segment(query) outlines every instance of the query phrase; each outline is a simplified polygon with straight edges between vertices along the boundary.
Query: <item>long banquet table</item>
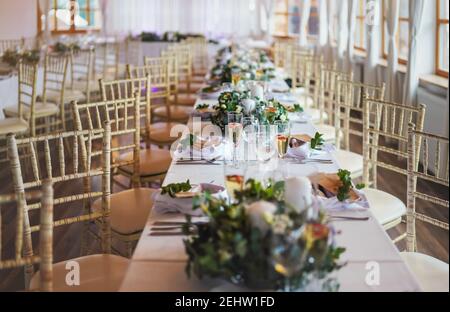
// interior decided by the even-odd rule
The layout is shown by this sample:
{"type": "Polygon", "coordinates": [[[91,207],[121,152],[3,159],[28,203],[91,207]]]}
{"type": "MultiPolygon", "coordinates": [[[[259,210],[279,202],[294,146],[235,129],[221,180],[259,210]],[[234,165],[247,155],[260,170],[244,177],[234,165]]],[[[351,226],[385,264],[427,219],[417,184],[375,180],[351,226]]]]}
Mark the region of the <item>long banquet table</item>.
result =
{"type": "MultiPolygon", "coordinates": [[[[368,291],[385,292],[413,292],[422,291],[416,280],[404,262],[395,246],[383,228],[374,218],[369,210],[362,213],[370,217],[369,221],[337,221],[333,223],[339,234],[336,239],[338,245],[347,248],[341,258],[347,265],[336,274],[342,292],[364,292],[368,291]],[[379,281],[376,277],[379,272],[379,281]]],[[[142,292],[147,291],[152,292],[162,291],[177,292],[216,291],[221,289],[223,282],[216,280],[199,280],[194,277],[189,279],[185,272],[187,257],[183,243],[184,236],[171,236],[165,237],[149,235],[152,225],[156,221],[184,221],[185,217],[180,214],[166,214],[162,215],[152,211],[135,251],[120,291],[127,292],[133,291],[142,292]]],[[[179,165],[173,162],[163,184],[185,182],[188,178],[193,184],[213,182],[224,186],[223,165],[179,165]]],[[[341,167],[334,159],[332,164],[289,164],[289,173],[293,175],[306,176],[316,172],[335,173],[341,167]]],[[[312,123],[294,123],[292,133],[314,135],[316,131],[312,123]]],[[[347,212],[354,215],[362,212],[347,212]]],[[[327,158],[334,157],[330,155],[322,156],[327,158]]],[[[197,103],[204,102],[199,99],[197,103]]]]}

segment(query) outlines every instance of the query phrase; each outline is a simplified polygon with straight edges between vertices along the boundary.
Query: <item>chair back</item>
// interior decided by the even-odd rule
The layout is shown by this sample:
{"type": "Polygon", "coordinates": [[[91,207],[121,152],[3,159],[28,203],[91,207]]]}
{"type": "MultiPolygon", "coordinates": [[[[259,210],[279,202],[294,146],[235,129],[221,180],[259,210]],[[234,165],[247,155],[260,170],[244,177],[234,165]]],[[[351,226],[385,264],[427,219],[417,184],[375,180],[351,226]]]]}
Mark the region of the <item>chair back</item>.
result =
{"type": "Polygon", "coordinates": [[[406,219],[407,223],[406,239],[408,252],[417,252],[417,244],[416,221],[420,221],[435,226],[444,230],[449,231],[448,216],[449,202],[447,197],[441,197],[437,195],[440,192],[434,192],[430,190],[442,188],[448,191],[449,183],[449,139],[447,138],[415,130],[414,124],[409,125],[408,142],[408,184],[407,215],[406,219]],[[447,217],[446,221],[430,214],[430,206],[447,208],[442,215],[447,217]],[[423,182],[428,182],[430,191],[424,192],[418,186],[418,181],[423,182]],[[420,204],[420,209],[416,209],[418,201],[420,204]],[[420,166],[415,165],[420,161],[420,166]]]}
{"type": "MultiPolygon", "coordinates": [[[[40,291],[52,291],[52,284],[53,244],[53,189],[50,181],[44,181],[42,185],[40,194],[41,200],[39,247],[39,255],[24,256],[20,253],[16,253],[14,259],[2,259],[1,236],[2,231],[1,212],[2,205],[10,204],[11,202],[15,202],[15,195],[0,195],[0,270],[19,268],[24,268],[39,264],[40,284],[40,291]]],[[[17,209],[16,224],[15,243],[21,242],[23,237],[23,226],[26,222],[22,207],[18,206],[17,209]]],[[[16,250],[22,248],[19,246],[15,246],[16,250]]]]}
{"type": "MultiPolygon", "coordinates": [[[[363,181],[366,186],[370,186],[377,188],[378,169],[381,168],[406,177],[408,173],[407,169],[402,165],[402,161],[406,163],[409,154],[405,151],[408,141],[408,123],[414,123],[418,132],[423,130],[425,114],[425,105],[421,105],[417,107],[407,106],[391,102],[368,98],[363,93],[363,156],[364,164],[363,181]],[[396,159],[395,164],[392,163],[392,159],[396,159]],[[386,161],[386,157],[389,157],[390,161],[386,161]]],[[[420,143],[418,143],[415,148],[420,150],[420,143]]]]}
{"type": "Polygon", "coordinates": [[[18,82],[18,114],[19,118],[25,120],[24,112],[24,108],[27,107],[29,112],[29,116],[27,116],[30,127],[29,130],[30,135],[32,136],[36,135],[36,122],[35,107],[37,95],[37,91],[36,89],[37,85],[38,73],[38,64],[36,63],[32,64],[21,61],[19,61],[18,82]]]}
{"type": "Polygon", "coordinates": [[[383,100],[385,91],[385,85],[378,86],[374,86],[357,82],[350,80],[337,80],[337,90],[336,94],[337,102],[334,113],[336,136],[336,148],[348,151],[352,150],[350,136],[355,136],[359,138],[358,145],[361,143],[364,131],[363,122],[363,97],[365,96],[372,99],[383,100]]]}
{"type": "Polygon", "coordinates": [[[90,102],[90,83],[93,79],[94,70],[93,69],[95,53],[94,47],[78,51],[71,51],[70,54],[71,80],[70,85],[70,89],[74,91],[74,82],[79,80],[84,86],[82,91],[86,94],[86,98],[87,102],[90,102]]]}
{"type": "MultiPolygon", "coordinates": [[[[51,135],[44,135],[27,138],[18,139],[12,134],[8,136],[8,154],[13,180],[13,184],[19,208],[19,213],[23,214],[23,223],[17,225],[23,233],[23,237],[16,237],[16,258],[22,254],[26,257],[33,257],[32,233],[40,230],[40,225],[33,225],[34,213],[42,208],[42,203],[28,200],[26,194],[41,186],[48,179],[54,186],[62,189],[66,188],[70,189],[70,195],[55,196],[54,201],[55,206],[63,205],[67,211],[64,215],[60,213],[56,214],[53,223],[54,228],[77,223],[82,223],[86,224],[90,221],[101,219],[103,226],[101,230],[102,246],[103,253],[111,253],[111,247],[110,242],[111,236],[109,224],[110,168],[110,153],[109,124],[104,131],[67,132],[51,135]],[[102,212],[90,212],[91,200],[102,197],[102,212]],[[91,178],[102,177],[102,191],[96,191],[91,189],[91,178]],[[99,136],[103,138],[103,149],[97,151],[92,141],[99,136]],[[18,156],[25,151],[31,155],[25,159],[18,156]],[[71,146],[66,149],[66,144],[71,146]]],[[[33,272],[33,266],[26,268],[25,274],[27,286],[33,272]]]]}

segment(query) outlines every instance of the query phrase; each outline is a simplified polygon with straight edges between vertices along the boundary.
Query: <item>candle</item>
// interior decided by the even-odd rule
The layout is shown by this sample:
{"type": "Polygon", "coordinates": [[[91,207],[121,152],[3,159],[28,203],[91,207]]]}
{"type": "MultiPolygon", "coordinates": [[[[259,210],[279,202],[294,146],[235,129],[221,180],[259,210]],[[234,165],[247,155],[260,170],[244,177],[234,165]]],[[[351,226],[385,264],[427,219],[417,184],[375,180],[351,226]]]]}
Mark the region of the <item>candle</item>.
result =
{"type": "Polygon", "coordinates": [[[256,98],[256,97],[263,101],[264,97],[264,90],[262,86],[258,84],[255,84],[251,89],[251,93],[252,97],[256,98]]]}
{"type": "Polygon", "coordinates": [[[294,177],[292,178],[288,178],[285,183],[285,199],[286,203],[294,208],[297,212],[301,212],[305,210],[312,205],[312,186],[310,180],[306,177],[294,177]]]}

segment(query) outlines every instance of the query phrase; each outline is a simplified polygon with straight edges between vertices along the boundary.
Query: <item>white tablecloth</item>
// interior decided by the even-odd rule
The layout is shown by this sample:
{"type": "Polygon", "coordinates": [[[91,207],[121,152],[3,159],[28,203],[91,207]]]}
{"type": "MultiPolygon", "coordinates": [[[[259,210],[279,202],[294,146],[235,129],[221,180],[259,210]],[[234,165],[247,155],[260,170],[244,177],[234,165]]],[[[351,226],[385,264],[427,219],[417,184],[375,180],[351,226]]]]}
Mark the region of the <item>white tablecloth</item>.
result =
{"type": "MultiPolygon", "coordinates": [[[[420,291],[420,287],[416,280],[403,261],[398,251],[381,225],[377,222],[369,211],[370,220],[366,221],[342,221],[334,222],[335,227],[341,234],[337,236],[337,245],[347,248],[342,257],[342,261],[347,263],[346,267],[336,273],[341,286],[340,291],[420,291]],[[380,279],[380,285],[371,285],[365,282],[370,268],[365,266],[375,261],[379,265],[380,279]]],[[[171,236],[167,237],[149,236],[150,230],[153,223],[158,220],[171,220],[184,221],[185,217],[179,214],[159,215],[153,212],[150,217],[139,241],[125,279],[120,291],[210,291],[221,285],[216,281],[199,281],[194,278],[190,280],[185,276],[186,257],[182,236],[171,236]]],[[[213,182],[224,186],[223,165],[177,165],[173,163],[168,172],[164,184],[183,182],[189,179],[192,184],[213,182]]],[[[334,159],[334,164],[329,165],[321,164],[288,164],[289,175],[306,176],[317,172],[332,173],[337,172],[339,166],[334,159]]],[[[292,133],[314,135],[316,131],[314,126],[310,123],[293,123],[292,133]]],[[[323,157],[333,159],[330,154],[323,157]]]]}

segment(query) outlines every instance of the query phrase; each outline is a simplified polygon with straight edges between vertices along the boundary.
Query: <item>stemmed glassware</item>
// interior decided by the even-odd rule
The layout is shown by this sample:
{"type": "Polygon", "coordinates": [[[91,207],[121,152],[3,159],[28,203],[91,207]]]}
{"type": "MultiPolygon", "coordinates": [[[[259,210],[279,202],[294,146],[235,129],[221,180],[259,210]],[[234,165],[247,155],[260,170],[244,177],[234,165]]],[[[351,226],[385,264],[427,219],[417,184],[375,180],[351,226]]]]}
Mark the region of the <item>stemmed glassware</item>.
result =
{"type": "Polygon", "coordinates": [[[228,124],[227,128],[228,134],[228,139],[231,144],[233,144],[233,163],[237,163],[237,151],[242,137],[243,129],[243,119],[244,117],[242,113],[238,113],[230,112],[227,117],[228,117],[228,124]]]}
{"type": "Polygon", "coordinates": [[[289,122],[287,121],[279,121],[275,122],[275,124],[276,129],[277,133],[277,142],[278,154],[281,159],[283,159],[287,153],[289,140],[290,139],[291,131],[291,127],[289,122]]]}
{"type": "Polygon", "coordinates": [[[275,127],[270,125],[260,125],[259,130],[257,137],[257,152],[256,150],[258,160],[263,162],[267,162],[272,159],[276,152],[276,148],[275,143],[276,134],[275,127]]]}
{"type": "Polygon", "coordinates": [[[240,161],[224,161],[224,175],[225,185],[229,198],[229,204],[233,203],[235,199],[235,192],[243,189],[247,172],[247,166],[246,162],[240,161]]]}

